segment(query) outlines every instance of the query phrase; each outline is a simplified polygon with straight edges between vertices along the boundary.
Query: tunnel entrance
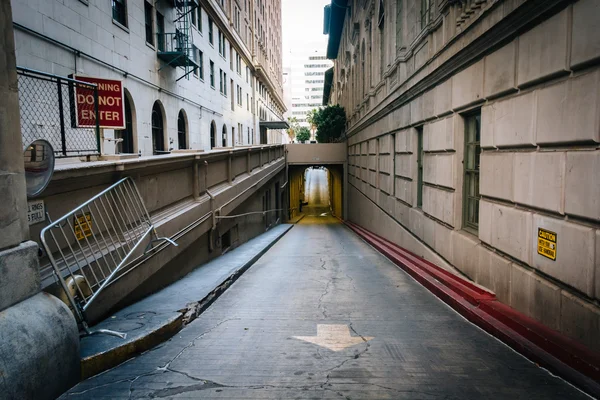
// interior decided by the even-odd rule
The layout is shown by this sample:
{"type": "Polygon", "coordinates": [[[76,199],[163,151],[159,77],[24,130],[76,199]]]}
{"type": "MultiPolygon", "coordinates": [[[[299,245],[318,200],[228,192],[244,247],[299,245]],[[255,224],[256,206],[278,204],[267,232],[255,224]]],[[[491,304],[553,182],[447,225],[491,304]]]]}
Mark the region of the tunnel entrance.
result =
{"type": "Polygon", "coordinates": [[[295,221],[302,217],[302,223],[336,223],[343,217],[343,165],[291,165],[288,174],[289,180],[289,221],[295,221]]]}

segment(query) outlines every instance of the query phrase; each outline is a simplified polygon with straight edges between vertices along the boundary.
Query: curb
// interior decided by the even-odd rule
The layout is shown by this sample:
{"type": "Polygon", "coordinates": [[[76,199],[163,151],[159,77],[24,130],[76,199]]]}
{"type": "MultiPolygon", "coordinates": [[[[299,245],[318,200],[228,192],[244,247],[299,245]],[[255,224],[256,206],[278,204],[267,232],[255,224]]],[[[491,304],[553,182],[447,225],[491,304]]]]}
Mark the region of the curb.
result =
{"type": "Polygon", "coordinates": [[[160,326],[145,335],[104,352],[81,358],[81,380],[84,380],[114,367],[168,340],[199,316],[212,304],[238,279],[274,245],[295,226],[291,224],[288,228],[249,260],[220,283],[202,299],[196,303],[188,304],[187,309],[174,311],[174,316],[160,326]]]}
{"type": "Polygon", "coordinates": [[[150,332],[149,334],[104,352],[87,357],[81,358],[81,380],[84,380],[112,368],[143,352],[147,351],[172,337],[184,327],[183,313],[178,313],[165,324],[150,332]]]}
{"type": "Polygon", "coordinates": [[[541,324],[537,321],[498,301],[493,293],[485,290],[467,280],[453,274],[377,235],[353,223],[345,221],[346,226],[401,268],[439,298],[468,320],[502,341],[521,354],[571,383],[592,396],[600,397],[600,355],[570,338],[541,324]]]}

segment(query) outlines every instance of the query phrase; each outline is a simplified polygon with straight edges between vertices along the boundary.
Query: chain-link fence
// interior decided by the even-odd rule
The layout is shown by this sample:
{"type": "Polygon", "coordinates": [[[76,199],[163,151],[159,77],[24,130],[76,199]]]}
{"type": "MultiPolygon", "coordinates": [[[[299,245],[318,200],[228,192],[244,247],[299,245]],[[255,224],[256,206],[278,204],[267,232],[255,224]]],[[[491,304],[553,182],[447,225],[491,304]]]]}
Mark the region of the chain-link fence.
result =
{"type": "Polygon", "coordinates": [[[100,154],[100,140],[98,120],[98,91],[95,85],[71,79],[24,68],[17,67],[18,81],[21,129],[24,149],[34,141],[38,139],[45,139],[52,145],[56,157],[69,157],[100,154]],[[82,128],[78,127],[83,116],[88,120],[95,120],[95,126],[82,128]],[[85,101],[78,101],[76,96],[80,96],[85,101]]]}

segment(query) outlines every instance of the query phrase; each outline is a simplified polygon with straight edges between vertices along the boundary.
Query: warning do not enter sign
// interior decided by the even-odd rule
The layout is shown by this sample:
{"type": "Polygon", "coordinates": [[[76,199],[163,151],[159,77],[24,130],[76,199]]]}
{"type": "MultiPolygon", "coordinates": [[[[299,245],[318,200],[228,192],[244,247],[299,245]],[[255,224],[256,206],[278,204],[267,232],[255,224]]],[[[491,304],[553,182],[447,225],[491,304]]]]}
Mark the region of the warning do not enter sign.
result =
{"type": "Polygon", "coordinates": [[[73,79],[80,81],[96,84],[98,88],[98,117],[96,114],[94,91],[88,88],[76,86],[74,93],[76,109],[76,127],[96,127],[96,118],[98,118],[100,128],[119,129],[125,129],[125,119],[123,89],[122,81],[85,76],[74,75],[73,79]]]}

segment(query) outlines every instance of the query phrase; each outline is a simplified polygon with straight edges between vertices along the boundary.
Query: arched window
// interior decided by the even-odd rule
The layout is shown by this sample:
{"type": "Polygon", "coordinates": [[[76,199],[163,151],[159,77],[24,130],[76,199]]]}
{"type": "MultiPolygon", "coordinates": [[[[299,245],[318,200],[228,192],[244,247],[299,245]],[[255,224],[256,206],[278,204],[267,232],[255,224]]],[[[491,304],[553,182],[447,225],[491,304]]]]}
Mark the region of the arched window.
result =
{"type": "Polygon", "coordinates": [[[210,132],[210,147],[212,150],[215,146],[216,148],[216,125],[214,121],[214,119],[211,123],[210,132]]]}
{"type": "Polygon", "coordinates": [[[226,125],[223,125],[222,134],[222,147],[227,147],[227,130],[226,125]]]}
{"type": "Polygon", "coordinates": [[[165,151],[164,142],[164,117],[162,109],[160,102],[156,101],[152,109],[152,119],[151,117],[152,130],[153,150],[154,154],[158,154],[165,151]]]}
{"type": "Polygon", "coordinates": [[[177,128],[178,126],[178,149],[187,149],[187,128],[186,126],[187,124],[185,112],[182,108],[178,115],[177,128]]]}
{"type": "Polygon", "coordinates": [[[125,120],[125,128],[121,130],[115,130],[115,139],[123,139],[122,142],[117,145],[118,153],[134,153],[134,120],[133,105],[133,101],[128,91],[124,88],[124,98],[125,120]]]}

